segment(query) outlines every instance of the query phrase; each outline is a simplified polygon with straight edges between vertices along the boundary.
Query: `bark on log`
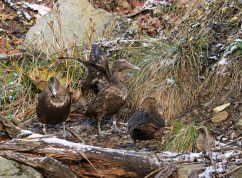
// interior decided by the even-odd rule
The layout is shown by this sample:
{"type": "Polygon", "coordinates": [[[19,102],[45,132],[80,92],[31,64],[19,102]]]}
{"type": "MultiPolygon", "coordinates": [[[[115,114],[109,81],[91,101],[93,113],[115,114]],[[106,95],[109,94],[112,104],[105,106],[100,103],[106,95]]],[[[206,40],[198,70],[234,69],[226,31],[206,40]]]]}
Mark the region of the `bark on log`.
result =
{"type": "Polygon", "coordinates": [[[40,138],[16,139],[9,141],[0,143],[0,155],[4,156],[4,157],[16,160],[36,168],[43,172],[43,170],[47,168],[44,173],[46,176],[51,175],[50,177],[75,177],[75,174],[71,175],[70,171],[68,171],[68,167],[61,166],[60,162],[69,166],[70,169],[77,175],[81,177],[143,177],[152,171],[160,167],[164,164],[159,160],[155,154],[144,152],[139,152],[123,150],[117,150],[86,145],[70,142],[62,139],[54,138],[43,138],[41,135],[40,138]],[[63,174],[63,171],[68,172],[68,176],[63,174]],[[86,156],[93,166],[85,159],[86,156]],[[55,158],[53,160],[49,157],[55,158]]]}
{"type": "MultiPolygon", "coordinates": [[[[119,150],[86,145],[77,143],[70,142],[65,140],[36,134],[34,134],[24,139],[15,139],[8,141],[0,142],[0,155],[8,159],[12,159],[34,167],[43,173],[46,177],[57,178],[92,177],[123,177],[121,178],[144,177],[151,172],[155,170],[152,175],[157,174],[160,170],[160,173],[156,176],[167,177],[171,174],[173,175],[175,168],[172,164],[189,164],[189,166],[200,163],[199,170],[206,170],[202,174],[209,174],[215,173],[220,174],[220,172],[216,172],[217,169],[222,163],[226,165],[225,168],[234,165],[241,166],[241,156],[242,150],[236,146],[229,146],[225,148],[219,148],[224,152],[218,152],[218,149],[211,150],[215,156],[212,158],[215,163],[210,165],[208,163],[212,160],[208,156],[210,152],[206,154],[202,153],[180,153],[163,152],[154,154],[147,152],[139,152],[124,150],[119,150]],[[208,169],[205,169],[205,163],[208,164],[208,169]]],[[[193,167],[189,167],[192,172],[188,172],[186,177],[194,172],[193,167]]],[[[229,171],[223,168],[222,172],[227,172],[229,171]]]]}

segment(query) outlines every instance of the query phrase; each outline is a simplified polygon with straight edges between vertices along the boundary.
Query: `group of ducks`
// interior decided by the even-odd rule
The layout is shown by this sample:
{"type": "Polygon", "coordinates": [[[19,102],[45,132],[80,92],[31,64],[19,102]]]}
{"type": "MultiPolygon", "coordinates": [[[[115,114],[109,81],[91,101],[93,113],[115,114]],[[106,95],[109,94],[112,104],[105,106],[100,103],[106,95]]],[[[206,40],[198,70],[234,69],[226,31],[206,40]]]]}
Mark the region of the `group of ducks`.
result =
{"type": "MultiPolygon", "coordinates": [[[[95,118],[98,124],[98,133],[100,137],[102,135],[101,126],[101,120],[106,116],[112,116],[118,113],[119,109],[124,105],[128,95],[128,90],[123,81],[124,79],[122,73],[125,70],[130,69],[139,70],[139,68],[124,59],[119,59],[113,62],[111,69],[109,67],[109,62],[107,56],[106,57],[98,44],[93,44],[89,61],[78,59],[86,68],[87,74],[85,78],[81,83],[82,87],[85,89],[92,89],[96,95],[87,108],[85,115],[91,118],[95,118]]],[[[61,122],[63,123],[63,136],[66,137],[65,123],[70,112],[71,104],[71,95],[68,89],[62,86],[57,78],[51,76],[48,80],[48,88],[42,91],[38,96],[36,106],[36,111],[38,119],[42,122],[44,126],[43,131],[46,133],[45,124],[57,124],[61,122]]],[[[146,140],[153,139],[158,131],[165,126],[165,121],[159,113],[158,110],[158,105],[155,99],[151,97],[146,97],[141,105],[141,108],[130,117],[127,125],[128,131],[132,139],[136,142],[136,140],[146,140]]],[[[117,132],[116,119],[113,118],[113,129],[117,132]]]]}

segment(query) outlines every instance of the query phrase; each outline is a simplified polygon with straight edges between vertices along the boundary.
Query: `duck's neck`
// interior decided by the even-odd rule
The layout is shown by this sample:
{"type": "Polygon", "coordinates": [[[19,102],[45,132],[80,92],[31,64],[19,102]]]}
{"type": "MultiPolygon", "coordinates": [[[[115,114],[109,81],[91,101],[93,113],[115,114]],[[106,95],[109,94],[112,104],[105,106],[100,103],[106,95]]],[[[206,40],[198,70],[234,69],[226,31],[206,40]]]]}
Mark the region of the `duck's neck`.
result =
{"type": "Polygon", "coordinates": [[[112,70],[112,82],[117,83],[121,83],[122,73],[121,71],[116,70],[112,70]]]}
{"type": "Polygon", "coordinates": [[[153,113],[158,113],[158,108],[154,106],[149,106],[142,109],[146,110],[145,111],[153,113]]]}

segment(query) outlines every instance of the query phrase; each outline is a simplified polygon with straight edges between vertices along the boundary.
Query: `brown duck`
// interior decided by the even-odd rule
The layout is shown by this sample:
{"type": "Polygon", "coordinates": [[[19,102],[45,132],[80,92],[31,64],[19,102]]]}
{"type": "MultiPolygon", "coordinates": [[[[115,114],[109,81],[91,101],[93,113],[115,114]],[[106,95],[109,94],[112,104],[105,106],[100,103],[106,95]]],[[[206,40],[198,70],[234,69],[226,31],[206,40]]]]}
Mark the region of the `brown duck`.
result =
{"type": "MultiPolygon", "coordinates": [[[[123,59],[119,59],[113,63],[111,70],[111,78],[110,83],[103,88],[97,95],[95,99],[91,102],[87,109],[86,114],[89,117],[91,117],[96,119],[98,124],[98,133],[100,137],[101,132],[100,123],[101,123],[101,119],[105,116],[112,116],[118,112],[119,110],[125,103],[128,93],[127,87],[122,83],[121,79],[122,71],[128,69],[139,69],[138,67],[130,63],[126,60],[123,59]]],[[[114,118],[113,126],[116,131],[117,129],[116,125],[116,121],[114,118]]]]}
{"type": "Polygon", "coordinates": [[[97,94],[99,91],[101,89],[107,84],[109,83],[111,76],[109,69],[108,60],[109,59],[105,56],[103,51],[98,44],[94,43],[92,46],[90,57],[90,61],[86,61],[78,59],[78,61],[82,63],[85,66],[87,73],[86,77],[82,80],[81,84],[83,89],[91,89],[97,94]]]}
{"type": "Polygon", "coordinates": [[[141,105],[141,109],[133,114],[129,119],[128,122],[128,131],[131,137],[134,141],[135,144],[137,140],[150,140],[155,138],[157,133],[159,132],[159,130],[165,126],[165,121],[162,117],[158,112],[158,105],[155,99],[151,97],[146,97],[148,98],[145,98],[141,105]]]}
{"type": "Polygon", "coordinates": [[[50,77],[48,80],[48,88],[42,91],[38,96],[36,106],[36,113],[39,120],[44,124],[44,128],[43,131],[46,132],[45,128],[45,124],[53,124],[53,125],[57,124],[61,122],[63,123],[63,134],[64,138],[66,136],[65,127],[65,122],[70,112],[71,102],[71,96],[68,90],[62,86],[60,84],[59,80],[54,77],[50,77]]]}

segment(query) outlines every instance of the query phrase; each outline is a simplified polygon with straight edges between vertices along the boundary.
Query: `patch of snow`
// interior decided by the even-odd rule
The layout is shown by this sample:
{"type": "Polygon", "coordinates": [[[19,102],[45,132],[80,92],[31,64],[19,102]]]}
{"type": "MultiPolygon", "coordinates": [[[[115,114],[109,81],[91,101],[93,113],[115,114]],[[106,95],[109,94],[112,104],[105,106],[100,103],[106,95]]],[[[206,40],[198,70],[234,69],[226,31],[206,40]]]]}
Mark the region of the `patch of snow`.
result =
{"type": "Polygon", "coordinates": [[[28,130],[21,130],[21,133],[19,134],[32,134],[32,131],[28,130]]]}
{"type": "Polygon", "coordinates": [[[177,153],[171,152],[167,151],[166,151],[162,153],[162,156],[173,157],[175,157],[179,154],[177,153]]]}
{"type": "Polygon", "coordinates": [[[227,152],[224,154],[226,158],[230,157],[234,152],[233,150],[229,152],[227,152]]]}
{"type": "Polygon", "coordinates": [[[228,64],[228,62],[226,58],[222,58],[218,63],[218,65],[224,65],[228,64]]]}
{"type": "Polygon", "coordinates": [[[43,5],[35,4],[31,4],[27,2],[25,2],[24,5],[25,8],[28,8],[38,11],[38,13],[42,16],[48,13],[51,9],[43,5]]]}
{"type": "Polygon", "coordinates": [[[209,59],[216,60],[218,59],[216,55],[211,55],[213,56],[209,56],[209,59]]]}
{"type": "Polygon", "coordinates": [[[216,164],[216,168],[215,170],[214,166],[212,166],[206,167],[205,171],[198,175],[199,178],[209,178],[213,177],[210,175],[215,172],[221,173],[225,171],[225,164],[222,162],[216,164]]]}
{"type": "Polygon", "coordinates": [[[44,137],[46,136],[39,134],[38,134],[34,133],[36,134],[33,134],[29,136],[27,137],[31,139],[37,138],[44,137]]]}
{"type": "Polygon", "coordinates": [[[49,147],[47,148],[45,148],[45,150],[49,150],[60,151],[65,151],[67,150],[63,148],[59,148],[49,147]]]}
{"type": "Polygon", "coordinates": [[[173,159],[171,160],[178,161],[194,161],[196,159],[201,157],[202,156],[202,152],[198,153],[186,153],[182,154],[171,152],[165,151],[167,152],[163,152],[159,154],[157,154],[158,156],[159,157],[163,159],[167,158],[166,157],[170,160],[173,159]]]}
{"type": "Polygon", "coordinates": [[[77,148],[81,145],[78,143],[76,143],[68,141],[63,139],[55,138],[45,138],[41,139],[41,140],[47,143],[61,144],[65,146],[72,147],[77,147],[77,148]]]}
{"type": "Polygon", "coordinates": [[[212,166],[208,166],[210,167],[206,167],[205,171],[198,175],[199,178],[211,178],[211,173],[214,172],[214,167],[212,166]]]}
{"type": "Polygon", "coordinates": [[[170,86],[175,85],[175,80],[172,78],[168,78],[166,81],[167,85],[172,85],[170,86]]]}
{"type": "Polygon", "coordinates": [[[169,5],[169,1],[168,3],[167,0],[148,0],[144,3],[143,8],[148,9],[149,9],[156,6],[169,5]]]}
{"type": "Polygon", "coordinates": [[[32,17],[28,12],[24,11],[23,12],[24,17],[28,20],[31,20],[32,18],[32,17]]]}

